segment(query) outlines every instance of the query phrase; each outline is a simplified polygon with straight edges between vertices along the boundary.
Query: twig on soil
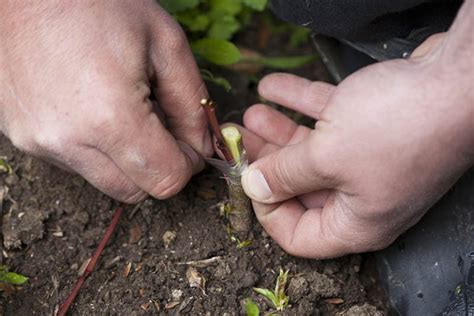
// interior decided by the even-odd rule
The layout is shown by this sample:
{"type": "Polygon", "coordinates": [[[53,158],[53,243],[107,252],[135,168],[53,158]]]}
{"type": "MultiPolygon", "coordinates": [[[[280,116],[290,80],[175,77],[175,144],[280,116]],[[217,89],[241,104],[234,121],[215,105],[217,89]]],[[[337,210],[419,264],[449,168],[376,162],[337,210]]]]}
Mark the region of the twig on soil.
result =
{"type": "Polygon", "coordinates": [[[178,263],[178,265],[186,265],[195,267],[200,268],[204,268],[210,265],[218,262],[222,260],[224,258],[221,256],[215,256],[217,257],[213,257],[206,259],[194,261],[182,262],[178,263]]]}
{"type": "Polygon", "coordinates": [[[116,210],[107,230],[84,272],[79,278],[76,283],[73,289],[64,302],[60,307],[57,314],[59,316],[64,316],[74,301],[86,279],[91,275],[95,267],[100,256],[111,237],[121,217],[124,210],[124,206],[119,206],[116,210]]]}
{"type": "Polygon", "coordinates": [[[135,206],[132,210],[128,216],[128,218],[130,221],[141,208],[141,203],[140,203],[136,205],[135,206]]]}

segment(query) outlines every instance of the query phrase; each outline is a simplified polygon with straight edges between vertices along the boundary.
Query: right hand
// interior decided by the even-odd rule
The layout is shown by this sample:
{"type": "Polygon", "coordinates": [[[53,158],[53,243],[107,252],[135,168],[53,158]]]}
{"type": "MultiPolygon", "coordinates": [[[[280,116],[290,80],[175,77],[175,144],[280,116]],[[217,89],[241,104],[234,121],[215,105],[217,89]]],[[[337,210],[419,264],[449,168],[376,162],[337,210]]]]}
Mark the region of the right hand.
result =
{"type": "Polygon", "coordinates": [[[418,54],[407,60],[395,60],[374,64],[356,72],[336,87],[287,74],[271,74],[259,83],[259,92],[266,99],[318,119],[314,129],[298,126],[282,114],[264,105],[257,105],[248,109],[243,119],[247,130],[242,128],[244,142],[250,160],[254,161],[242,175],[242,186],[251,199],[258,219],[268,234],[290,254],[313,258],[330,258],[352,253],[382,249],[419,220],[426,212],[474,162],[474,128],[472,124],[474,97],[468,78],[472,77],[473,66],[466,59],[465,74],[460,73],[438,59],[442,50],[435,49],[434,53],[418,54]]]}
{"type": "Polygon", "coordinates": [[[149,194],[162,200],[175,194],[187,183],[193,173],[198,171],[205,165],[199,155],[211,156],[212,148],[205,116],[199,102],[207,93],[184,34],[178,25],[155,1],[103,1],[86,0],[74,2],[53,1],[29,3],[5,2],[0,9],[0,129],[18,148],[80,174],[93,185],[113,198],[130,203],[138,202],[149,194]],[[161,110],[166,119],[166,126],[156,113],[161,110]]]}

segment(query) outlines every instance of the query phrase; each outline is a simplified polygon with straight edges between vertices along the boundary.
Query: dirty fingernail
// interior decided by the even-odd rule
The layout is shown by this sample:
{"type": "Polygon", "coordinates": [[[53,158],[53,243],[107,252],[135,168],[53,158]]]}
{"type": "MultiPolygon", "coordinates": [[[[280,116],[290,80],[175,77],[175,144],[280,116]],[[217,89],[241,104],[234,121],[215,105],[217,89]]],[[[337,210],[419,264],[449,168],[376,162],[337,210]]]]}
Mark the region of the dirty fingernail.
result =
{"type": "Polygon", "coordinates": [[[242,175],[242,184],[245,191],[250,197],[260,202],[264,202],[272,197],[272,193],[270,188],[264,176],[261,171],[255,168],[247,168],[242,175]]]}
{"type": "Polygon", "coordinates": [[[196,152],[192,147],[185,143],[181,141],[177,141],[181,149],[190,159],[192,163],[193,167],[193,174],[195,174],[199,172],[204,169],[205,165],[205,164],[203,160],[196,152]]]}

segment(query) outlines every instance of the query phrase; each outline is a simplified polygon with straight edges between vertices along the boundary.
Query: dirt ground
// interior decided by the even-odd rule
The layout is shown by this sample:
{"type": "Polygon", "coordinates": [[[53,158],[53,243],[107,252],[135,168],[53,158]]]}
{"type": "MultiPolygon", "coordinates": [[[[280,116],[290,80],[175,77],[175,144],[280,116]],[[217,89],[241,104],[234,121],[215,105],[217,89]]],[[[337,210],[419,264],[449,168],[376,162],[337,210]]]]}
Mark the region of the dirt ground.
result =
{"type": "MultiPolygon", "coordinates": [[[[166,202],[150,199],[136,206],[129,206],[92,275],[86,282],[70,311],[70,315],[243,315],[243,301],[250,297],[258,304],[262,312],[272,311],[268,303],[253,291],[253,287],[273,288],[280,268],[290,270],[287,292],[291,302],[282,315],[385,315],[387,311],[381,288],[378,284],[372,255],[355,255],[333,260],[320,261],[295,258],[284,253],[265,233],[256,222],[254,231],[255,241],[247,249],[237,249],[226,233],[225,221],[219,213],[219,204],[226,199],[226,186],[219,173],[210,168],[193,179],[182,193],[166,202]],[[191,268],[195,268],[193,277],[201,280],[201,287],[191,287],[189,279],[191,268]],[[201,260],[208,261],[189,264],[201,260]]],[[[3,188],[3,221],[2,225],[3,249],[2,260],[11,270],[30,277],[29,282],[12,293],[0,291],[0,315],[51,315],[69,293],[81,270],[96,248],[118,204],[95,189],[79,177],[71,175],[43,162],[17,151],[5,137],[0,136],[0,156],[5,156],[14,170],[14,174],[0,173],[0,192],[3,188]]],[[[226,107],[221,108],[221,117],[238,121],[245,107],[256,101],[254,80],[226,72],[236,92],[228,94],[217,88],[211,88],[211,96],[226,107]]],[[[328,79],[321,63],[303,69],[301,74],[312,79],[328,79]]]]}
{"type": "MultiPolygon", "coordinates": [[[[285,315],[333,315],[341,312],[345,315],[363,315],[361,310],[354,312],[354,306],[362,306],[367,315],[381,315],[385,310],[377,283],[371,257],[358,255],[325,261],[298,259],[285,254],[256,224],[254,245],[241,251],[228,239],[224,221],[215,205],[226,197],[225,185],[217,172],[209,170],[195,178],[181,194],[167,201],[148,200],[137,206],[129,206],[92,276],[87,281],[72,309],[72,315],[129,315],[176,314],[240,315],[243,299],[253,297],[263,310],[270,310],[267,304],[253,292],[252,287],[273,288],[279,268],[291,270],[288,291],[290,303],[285,315]],[[186,273],[189,267],[186,262],[214,258],[210,264],[197,264],[196,271],[206,280],[204,288],[191,288],[186,273]]],[[[51,315],[58,303],[63,300],[71,289],[81,267],[93,253],[109,222],[117,203],[106,197],[77,176],[73,176],[47,164],[18,152],[3,136],[0,140],[0,155],[8,158],[15,171],[13,175],[0,175],[0,185],[10,190],[4,202],[3,228],[4,248],[3,262],[13,270],[30,278],[29,283],[10,295],[2,291],[1,301],[4,315],[51,315]]]]}

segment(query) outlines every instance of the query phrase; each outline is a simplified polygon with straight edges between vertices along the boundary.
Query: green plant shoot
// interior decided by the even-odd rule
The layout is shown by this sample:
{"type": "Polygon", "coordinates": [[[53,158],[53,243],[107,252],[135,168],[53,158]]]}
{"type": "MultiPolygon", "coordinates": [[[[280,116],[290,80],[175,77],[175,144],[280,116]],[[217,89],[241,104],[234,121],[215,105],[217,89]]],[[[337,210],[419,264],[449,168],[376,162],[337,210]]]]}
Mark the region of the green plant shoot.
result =
{"type": "Polygon", "coordinates": [[[268,300],[277,311],[283,311],[289,303],[289,297],[286,295],[285,290],[288,278],[289,270],[285,271],[284,272],[281,268],[276,284],[274,292],[268,289],[258,288],[254,288],[254,291],[263,296],[268,300]]]}
{"type": "Polygon", "coordinates": [[[7,158],[2,156],[0,156],[0,173],[6,173],[10,174],[13,173],[13,169],[9,163],[7,162],[7,158]]]}
{"type": "Polygon", "coordinates": [[[260,311],[258,306],[252,299],[248,298],[245,301],[245,306],[244,304],[245,310],[245,312],[246,316],[258,316],[260,315],[260,311]]]}
{"type": "Polygon", "coordinates": [[[7,266],[1,265],[0,268],[0,283],[6,283],[12,285],[21,285],[27,282],[28,278],[22,275],[13,272],[9,272],[9,270],[7,266]]]}
{"type": "Polygon", "coordinates": [[[240,163],[243,152],[242,136],[238,129],[237,128],[232,126],[224,127],[221,131],[225,142],[227,147],[230,151],[235,163],[237,164],[240,163]]]}

